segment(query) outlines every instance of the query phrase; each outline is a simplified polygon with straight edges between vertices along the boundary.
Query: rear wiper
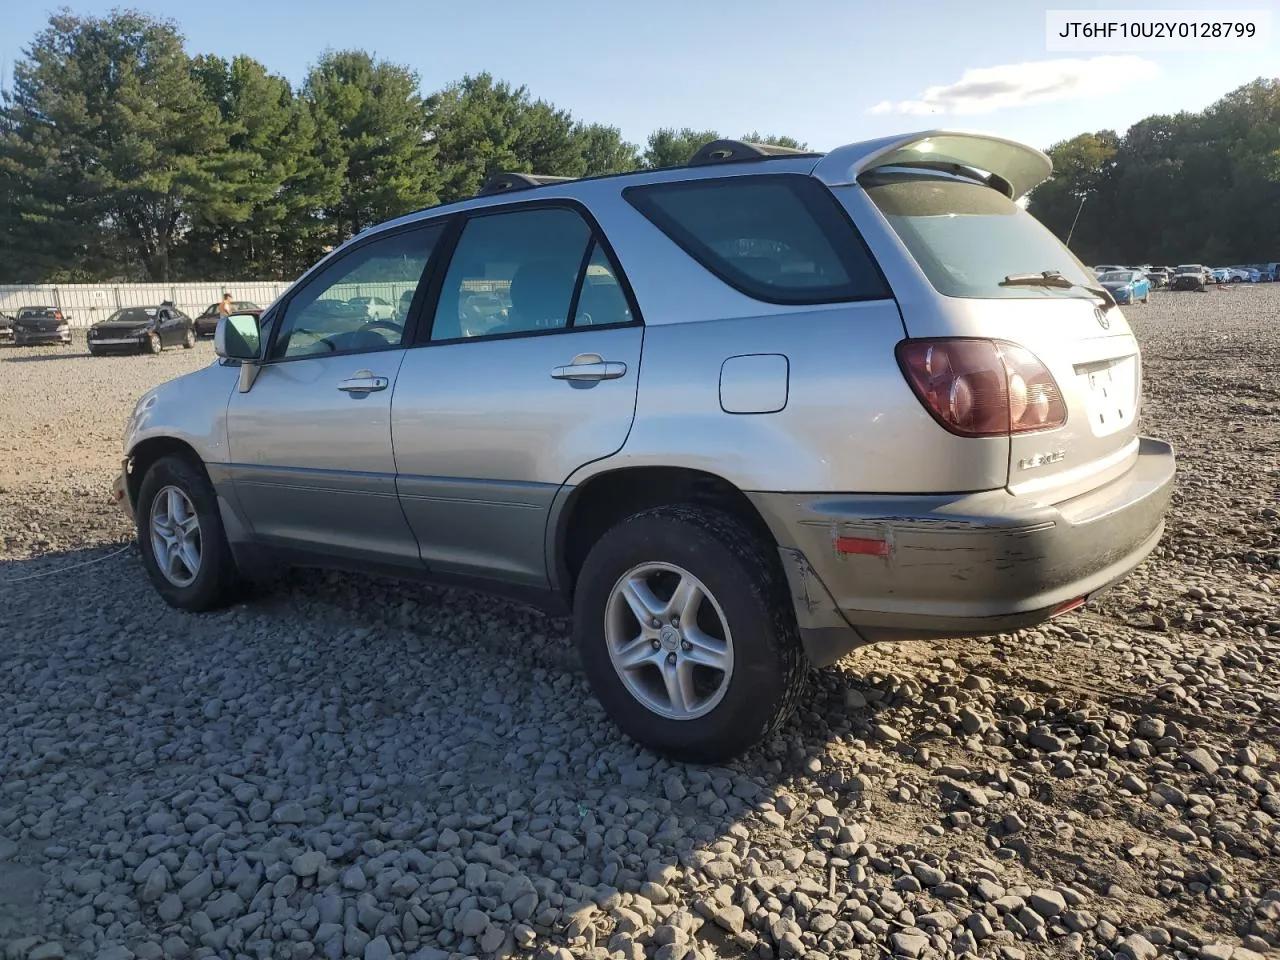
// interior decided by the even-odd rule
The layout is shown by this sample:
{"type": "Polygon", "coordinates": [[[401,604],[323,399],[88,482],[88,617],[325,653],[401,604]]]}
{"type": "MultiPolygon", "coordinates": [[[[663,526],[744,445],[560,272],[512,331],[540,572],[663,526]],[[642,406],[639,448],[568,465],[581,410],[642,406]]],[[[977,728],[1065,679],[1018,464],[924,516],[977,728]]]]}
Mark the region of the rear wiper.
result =
{"type": "Polygon", "coordinates": [[[1060,289],[1080,288],[1103,299],[1108,309],[1117,305],[1114,299],[1104,287],[1077,283],[1068,279],[1058,271],[1050,270],[1039,273],[1032,273],[1008,275],[1000,282],[999,286],[1036,286],[1060,289]]]}

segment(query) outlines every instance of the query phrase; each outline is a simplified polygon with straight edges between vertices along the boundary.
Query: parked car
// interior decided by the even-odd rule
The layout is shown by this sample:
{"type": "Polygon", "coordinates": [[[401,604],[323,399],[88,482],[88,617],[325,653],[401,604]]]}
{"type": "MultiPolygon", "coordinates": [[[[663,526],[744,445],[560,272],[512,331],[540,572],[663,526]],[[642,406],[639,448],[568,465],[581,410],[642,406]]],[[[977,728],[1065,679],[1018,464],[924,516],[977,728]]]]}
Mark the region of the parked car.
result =
{"type": "Polygon", "coordinates": [[[809,666],[827,666],[864,643],[1016,631],[1074,609],[1133,569],[1159,542],[1176,469],[1170,445],[1139,435],[1140,348],[1121,310],[1063,244],[1015,202],[1053,170],[1043,152],[998,137],[934,131],[844,146],[822,155],[721,140],[700,149],[686,166],[575,181],[508,173],[491,179],[474,198],[419,212],[365,231],[325,257],[262,316],[222,320],[214,339],[219,361],[144,393],[127,424],[116,497],[135,520],[146,574],[169,605],[196,612],[232,602],[239,582],[270,576],[289,564],[345,567],[477,587],[570,614],[587,677],[606,712],[632,738],[679,760],[722,761],[757,743],[803,702],[809,666]],[[350,321],[322,307],[331,291],[375,280],[422,287],[407,321],[350,321]],[[467,329],[466,297],[483,291],[503,305],[480,332],[467,329]]]}
{"type": "Polygon", "coordinates": [[[375,320],[395,320],[397,311],[395,305],[383,298],[374,296],[351,298],[347,301],[352,307],[363,311],[365,317],[375,320]]]}
{"type": "MultiPolygon", "coordinates": [[[[220,314],[220,301],[211,304],[193,320],[196,337],[213,337],[220,314]]],[[[261,315],[263,308],[250,301],[232,301],[232,312],[257,316],[261,315]]]]}
{"type": "Polygon", "coordinates": [[[1259,283],[1261,278],[1260,273],[1257,268],[1245,265],[1235,265],[1227,268],[1229,272],[1229,280],[1233,283],[1244,282],[1259,283]]]}
{"type": "Polygon", "coordinates": [[[1135,269],[1128,269],[1109,272],[1098,277],[1098,282],[1110,293],[1117,303],[1123,305],[1137,302],[1148,303],[1151,291],[1151,283],[1143,273],[1135,269]]]}
{"type": "Polygon", "coordinates": [[[70,345],[73,340],[69,324],[69,315],[65,315],[59,308],[51,306],[31,306],[21,308],[15,316],[13,324],[13,343],[18,346],[49,344],[70,345]]]}
{"type": "Polygon", "coordinates": [[[1177,267],[1170,283],[1170,290],[1185,290],[1204,291],[1213,281],[1209,269],[1203,265],[1197,264],[1184,264],[1177,267]]]}
{"type": "Polygon", "coordinates": [[[7,341],[12,342],[14,338],[13,326],[14,318],[6,314],[0,313],[0,341],[7,341]]]}
{"type": "Polygon", "coordinates": [[[1209,269],[1211,283],[1222,284],[1229,282],[1230,278],[1230,271],[1224,267],[1213,267],[1209,269]]]}
{"type": "Polygon", "coordinates": [[[1166,267],[1152,267],[1147,270],[1146,275],[1151,284],[1154,289],[1159,289],[1168,286],[1171,274],[1166,267]]]}
{"type": "Polygon", "coordinates": [[[105,320],[91,326],[87,334],[88,351],[92,355],[142,352],[156,354],[170,346],[181,346],[187,349],[194,347],[196,340],[194,321],[171,304],[165,303],[155,307],[127,307],[116,311],[105,320]]]}

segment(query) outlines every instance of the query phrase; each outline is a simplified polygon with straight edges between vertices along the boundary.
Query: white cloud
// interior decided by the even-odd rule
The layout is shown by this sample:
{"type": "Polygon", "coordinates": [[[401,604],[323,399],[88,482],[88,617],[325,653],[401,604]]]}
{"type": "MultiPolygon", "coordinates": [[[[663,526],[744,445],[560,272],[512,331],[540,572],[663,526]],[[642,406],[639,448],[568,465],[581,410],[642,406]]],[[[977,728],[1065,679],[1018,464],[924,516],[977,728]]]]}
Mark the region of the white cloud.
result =
{"type": "Polygon", "coordinates": [[[1006,108],[1073,99],[1114,95],[1127,86],[1156,78],[1160,71],[1155,63],[1136,56],[1125,55],[1035,61],[966,70],[956,83],[928,87],[917,99],[894,102],[886,100],[872,106],[869,112],[876,114],[898,113],[912,115],[948,114],[965,115],[989,113],[1006,108]]]}

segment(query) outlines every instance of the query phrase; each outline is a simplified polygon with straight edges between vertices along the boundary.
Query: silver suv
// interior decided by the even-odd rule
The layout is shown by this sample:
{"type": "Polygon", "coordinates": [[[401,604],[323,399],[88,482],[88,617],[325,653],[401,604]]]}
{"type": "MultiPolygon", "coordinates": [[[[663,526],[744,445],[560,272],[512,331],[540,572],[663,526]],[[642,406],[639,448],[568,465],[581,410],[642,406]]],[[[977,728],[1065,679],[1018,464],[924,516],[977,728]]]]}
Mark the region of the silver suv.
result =
{"type": "Polygon", "coordinates": [[[1160,540],[1175,469],[1171,446],[1138,435],[1141,372],[1137,340],[1092,273],[1015,201],[1052,172],[1042,152],[996,137],[931,131],[806,154],[718,140],[678,168],[580,180],[502,174],[471,199],[404,217],[361,233],[312,268],[257,320],[233,315],[218,324],[218,362],[146,393],[129,420],[117,496],[134,517],[149,578],[169,604],[196,612],[227,602],[239,584],[293,564],[343,567],[481,588],[572,615],[585,672],[602,704],[626,734],[673,758],[705,762],[734,756],[774,730],[802,698],[806,675],[868,642],[991,634],[1030,626],[1074,608],[1133,569],[1160,540]],[[362,308],[376,298],[407,307],[390,319],[362,308]]]}

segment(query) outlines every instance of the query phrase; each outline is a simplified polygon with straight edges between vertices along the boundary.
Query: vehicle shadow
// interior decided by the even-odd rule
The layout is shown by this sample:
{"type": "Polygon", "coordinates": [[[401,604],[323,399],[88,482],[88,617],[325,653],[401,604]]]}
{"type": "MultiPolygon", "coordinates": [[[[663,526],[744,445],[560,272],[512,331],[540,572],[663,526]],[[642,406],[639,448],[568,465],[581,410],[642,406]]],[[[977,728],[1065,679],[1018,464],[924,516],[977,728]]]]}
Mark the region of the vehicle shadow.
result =
{"type": "Polygon", "coordinates": [[[57,353],[23,354],[18,352],[35,348],[33,347],[20,347],[12,346],[0,355],[0,362],[35,362],[63,360],[73,358],[89,357],[90,355],[85,349],[77,350],[70,348],[64,348],[57,353]]]}
{"type": "MultiPolygon", "coordinates": [[[[522,606],[457,591],[321,571],[294,571],[223,612],[191,616],[161,602],[145,576],[135,544],[122,544],[0,563],[0,646],[0,702],[19,703],[22,681],[55,658],[69,688],[92,676],[100,692],[73,756],[48,769],[24,754],[11,759],[34,791],[57,770],[60,796],[92,786],[161,801],[186,787],[207,792],[211,771],[228,783],[276,781],[282,802],[301,803],[306,822],[253,821],[246,810],[229,805],[260,844],[324,843],[335,868],[367,859],[360,847],[368,840],[413,837],[419,849],[448,857],[444,835],[458,834],[506,873],[558,889],[566,906],[543,935],[561,943],[606,943],[618,933],[612,912],[620,892],[633,895],[673,923],[692,926],[695,912],[707,921],[695,935],[726,957],[749,955],[760,935],[713,891],[758,857],[767,883],[788,881],[816,899],[852,893],[846,865],[866,833],[850,811],[848,825],[833,825],[834,810],[811,809],[815,790],[846,806],[855,767],[823,766],[820,730],[846,737],[873,722],[876,693],[867,689],[853,715],[842,708],[848,682],[818,684],[799,719],[748,755],[719,767],[670,763],[619,735],[587,688],[565,622],[522,606]],[[122,765],[109,760],[121,716],[138,735],[143,761],[122,765]],[[379,785],[358,807],[379,816],[345,821],[350,843],[329,834],[361,783],[379,785]],[[286,714],[314,717],[310,733],[270,726],[286,714]],[[170,721],[176,708],[189,719],[179,728],[170,721]],[[233,701],[225,681],[241,689],[233,701]]],[[[99,837],[89,816],[80,824],[61,824],[62,867],[86,857],[99,837]]],[[[463,953],[477,952],[442,914],[431,913],[430,941],[463,953]]],[[[41,706],[40,724],[57,725],[93,700],[55,699],[41,706]]],[[[41,852],[20,857],[23,866],[40,866],[41,852]]]]}

